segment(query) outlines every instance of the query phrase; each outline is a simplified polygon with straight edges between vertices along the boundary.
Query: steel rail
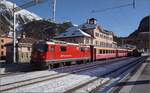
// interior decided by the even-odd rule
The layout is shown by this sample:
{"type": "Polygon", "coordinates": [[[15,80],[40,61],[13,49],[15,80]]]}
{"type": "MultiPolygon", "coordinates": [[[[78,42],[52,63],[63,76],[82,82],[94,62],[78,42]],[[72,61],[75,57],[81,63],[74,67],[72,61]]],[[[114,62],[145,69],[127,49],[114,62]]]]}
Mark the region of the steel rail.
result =
{"type": "MultiPolygon", "coordinates": [[[[60,78],[73,74],[81,72],[95,68],[96,68],[102,65],[112,64],[115,62],[110,60],[110,62],[106,64],[99,63],[93,62],[95,64],[91,64],[87,66],[85,66],[81,68],[74,69],[74,70],[68,73],[57,73],[49,75],[38,77],[30,79],[28,79],[20,81],[10,83],[6,84],[0,85],[1,88],[0,89],[1,92],[10,90],[25,86],[33,84],[42,82],[54,79],[60,78]]],[[[117,61],[125,60],[125,59],[120,59],[117,61]]],[[[129,59],[126,59],[126,61],[127,60],[129,59]]],[[[116,63],[116,60],[115,61],[116,63]]]]}
{"type": "MultiPolygon", "coordinates": [[[[68,91],[63,92],[66,93],[71,93],[78,90],[79,89],[86,86],[87,85],[91,83],[99,80],[100,78],[105,77],[106,77],[111,74],[113,75],[117,73],[119,73],[117,72],[121,70],[120,74],[121,73],[122,73],[126,71],[127,70],[129,70],[127,68],[131,67],[132,66],[132,67],[137,63],[139,62],[139,60],[144,59],[146,58],[140,58],[135,60],[134,60],[132,64],[132,65],[130,65],[131,63],[126,64],[122,66],[111,71],[99,76],[98,77],[87,82],[80,85],[67,90],[68,91]],[[136,62],[136,61],[137,61],[138,62],[136,62]]],[[[96,89],[94,89],[92,90],[87,92],[91,92],[94,93],[96,89]]],[[[112,80],[108,80],[108,81],[101,85],[99,87],[104,85],[108,82],[112,80]]],[[[104,93],[106,92],[101,92],[104,93]]],[[[97,86],[96,88],[98,88],[97,86]]],[[[142,61],[140,61],[140,62],[141,62],[142,61]]],[[[117,76],[117,75],[116,74],[116,76],[117,76]]]]}

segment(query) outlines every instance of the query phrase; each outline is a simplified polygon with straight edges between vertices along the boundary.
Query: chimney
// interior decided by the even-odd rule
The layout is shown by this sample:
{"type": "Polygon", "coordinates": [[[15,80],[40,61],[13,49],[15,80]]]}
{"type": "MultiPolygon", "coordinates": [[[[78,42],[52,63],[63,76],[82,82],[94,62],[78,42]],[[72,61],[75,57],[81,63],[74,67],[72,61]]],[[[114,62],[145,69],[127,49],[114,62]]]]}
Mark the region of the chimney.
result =
{"type": "Polygon", "coordinates": [[[87,23],[90,24],[97,24],[97,20],[95,18],[91,18],[87,20],[87,23]]]}
{"type": "Polygon", "coordinates": [[[23,32],[21,36],[21,38],[26,38],[25,32],[23,32]]]}

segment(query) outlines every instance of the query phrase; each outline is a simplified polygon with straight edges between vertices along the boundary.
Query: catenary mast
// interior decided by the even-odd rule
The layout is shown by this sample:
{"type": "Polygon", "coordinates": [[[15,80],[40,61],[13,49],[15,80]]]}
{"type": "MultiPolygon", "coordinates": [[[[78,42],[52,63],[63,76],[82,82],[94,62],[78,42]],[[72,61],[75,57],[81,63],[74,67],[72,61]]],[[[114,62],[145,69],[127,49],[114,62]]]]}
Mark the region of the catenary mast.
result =
{"type": "Polygon", "coordinates": [[[55,22],[56,10],[56,0],[52,0],[52,21],[55,22]]]}

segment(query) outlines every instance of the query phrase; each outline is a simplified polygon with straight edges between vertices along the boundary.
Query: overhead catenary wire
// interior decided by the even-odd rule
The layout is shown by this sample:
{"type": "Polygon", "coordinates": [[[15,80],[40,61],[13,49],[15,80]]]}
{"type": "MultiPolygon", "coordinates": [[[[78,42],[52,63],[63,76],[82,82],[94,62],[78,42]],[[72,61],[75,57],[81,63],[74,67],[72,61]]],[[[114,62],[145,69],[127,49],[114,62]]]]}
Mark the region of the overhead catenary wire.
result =
{"type": "Polygon", "coordinates": [[[114,9],[125,7],[131,6],[133,4],[123,4],[125,5],[121,5],[109,8],[98,10],[92,10],[91,13],[103,12],[114,9]]]}
{"type": "Polygon", "coordinates": [[[132,0],[134,1],[132,3],[124,4],[117,6],[112,7],[99,10],[92,10],[91,13],[95,13],[108,11],[109,10],[121,8],[126,7],[133,6],[134,9],[136,6],[136,0],[132,0]]]}

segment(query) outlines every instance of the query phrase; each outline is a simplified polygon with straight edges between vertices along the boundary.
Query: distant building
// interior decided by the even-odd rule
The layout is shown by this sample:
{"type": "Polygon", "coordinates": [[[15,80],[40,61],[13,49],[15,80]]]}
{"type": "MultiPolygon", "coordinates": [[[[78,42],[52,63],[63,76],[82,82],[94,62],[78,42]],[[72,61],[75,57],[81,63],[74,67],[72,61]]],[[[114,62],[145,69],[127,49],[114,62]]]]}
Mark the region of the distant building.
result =
{"type": "Polygon", "coordinates": [[[89,19],[88,18],[87,22],[78,26],[74,26],[69,28],[63,33],[53,38],[63,41],[68,41],[66,42],[76,43],[89,45],[93,45],[99,47],[116,47],[116,42],[113,41],[113,33],[109,31],[107,31],[103,29],[102,28],[102,27],[98,25],[96,19],[93,18],[89,19]]]}
{"type": "Polygon", "coordinates": [[[143,52],[150,52],[150,23],[149,25],[150,16],[145,16],[147,17],[144,17],[141,21],[137,30],[136,30],[127,37],[123,38],[119,38],[121,39],[119,43],[122,45],[123,44],[128,44],[135,45],[137,48],[138,49],[143,52]]]}
{"type": "Polygon", "coordinates": [[[13,39],[10,37],[5,36],[1,36],[0,39],[0,59],[4,60],[6,57],[6,49],[5,44],[12,42],[13,39]]]}
{"type": "MultiPolygon", "coordinates": [[[[31,38],[27,38],[23,35],[19,40],[18,38],[18,42],[16,48],[17,62],[22,63],[29,63],[31,58],[32,47],[33,43],[37,40],[31,38]]],[[[7,49],[6,56],[6,61],[8,62],[12,62],[13,60],[13,44],[11,43],[7,44],[6,45],[7,49]]]]}

